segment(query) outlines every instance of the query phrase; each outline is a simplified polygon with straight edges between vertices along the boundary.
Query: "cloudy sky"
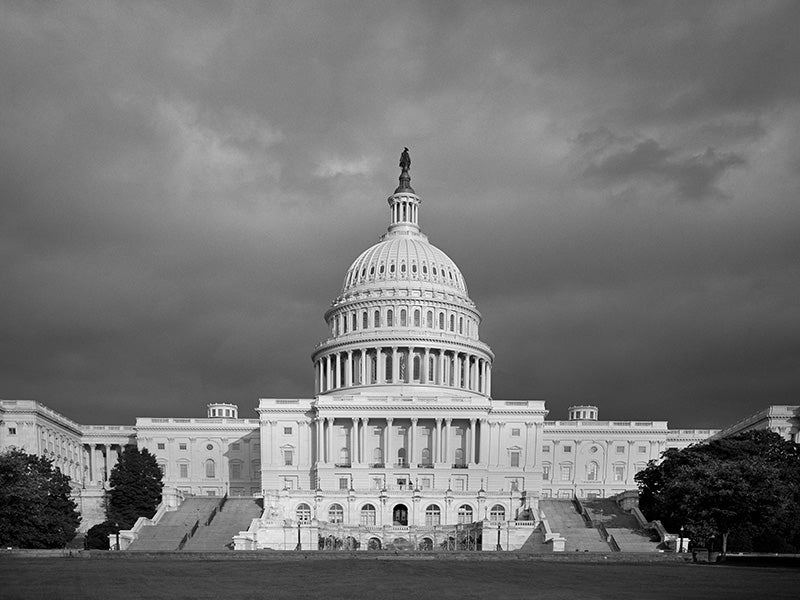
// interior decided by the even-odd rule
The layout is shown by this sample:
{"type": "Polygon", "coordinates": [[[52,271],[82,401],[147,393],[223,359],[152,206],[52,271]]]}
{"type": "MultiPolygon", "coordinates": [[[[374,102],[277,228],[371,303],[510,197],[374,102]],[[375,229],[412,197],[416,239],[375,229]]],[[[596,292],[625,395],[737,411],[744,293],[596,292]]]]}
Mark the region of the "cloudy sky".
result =
{"type": "Polygon", "coordinates": [[[404,145],[411,149],[413,186],[423,199],[422,230],[460,266],[484,319],[480,336],[495,350],[494,397],[546,399],[551,418],[564,418],[571,403],[595,403],[605,419],[665,419],[677,427],[723,426],[771,404],[800,402],[800,2],[425,2],[216,3],[2,1],[0,12],[0,397],[35,399],[82,423],[132,424],[135,416],[204,416],[207,402],[234,402],[251,418],[259,397],[308,397],[314,392],[310,351],[327,335],[322,315],[339,290],[348,264],[386,229],[386,198],[397,186],[397,159],[404,145]]]}

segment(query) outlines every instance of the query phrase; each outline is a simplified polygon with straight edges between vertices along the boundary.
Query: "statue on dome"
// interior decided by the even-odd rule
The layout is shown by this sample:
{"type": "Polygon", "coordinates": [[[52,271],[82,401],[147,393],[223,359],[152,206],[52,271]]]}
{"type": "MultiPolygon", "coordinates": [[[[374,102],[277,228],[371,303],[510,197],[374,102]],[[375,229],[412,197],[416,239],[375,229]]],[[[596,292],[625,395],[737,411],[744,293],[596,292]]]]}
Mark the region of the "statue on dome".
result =
{"type": "Polygon", "coordinates": [[[409,150],[406,146],[400,157],[399,166],[402,171],[408,171],[411,165],[411,161],[409,153],[409,150]]]}

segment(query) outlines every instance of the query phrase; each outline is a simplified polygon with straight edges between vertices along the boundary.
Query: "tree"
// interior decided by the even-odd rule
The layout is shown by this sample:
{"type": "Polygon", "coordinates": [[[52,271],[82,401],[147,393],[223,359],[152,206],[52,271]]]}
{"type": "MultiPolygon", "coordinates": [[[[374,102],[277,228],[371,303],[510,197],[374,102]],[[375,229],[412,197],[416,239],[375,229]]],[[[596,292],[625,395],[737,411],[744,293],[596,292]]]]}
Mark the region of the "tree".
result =
{"type": "Polygon", "coordinates": [[[92,549],[109,550],[110,548],[108,535],[119,533],[120,528],[113,522],[107,520],[92,527],[86,532],[86,549],[92,549]]]}
{"type": "Polygon", "coordinates": [[[723,556],[727,551],[728,536],[733,532],[754,540],[773,538],[779,530],[783,538],[800,542],[800,528],[793,516],[800,507],[800,447],[772,432],[764,430],[747,432],[733,437],[691,446],[682,450],[670,449],[665,452],[660,463],[651,462],[636,477],[640,490],[640,507],[648,518],[659,518],[669,530],[676,531],[682,526],[697,540],[705,541],[720,536],[723,556]]]}
{"type": "Polygon", "coordinates": [[[109,522],[118,524],[120,529],[130,529],[139,517],[153,517],[161,499],[162,487],[162,473],[155,457],[146,449],[139,450],[136,446],[127,446],[110,474],[108,498],[106,513],[109,522]]]}
{"type": "Polygon", "coordinates": [[[28,454],[21,450],[12,448],[0,454],[0,537],[0,545],[28,548],[61,548],[74,537],[81,519],[75,503],[71,498],[70,478],[65,475],[46,458],[28,454]]]}

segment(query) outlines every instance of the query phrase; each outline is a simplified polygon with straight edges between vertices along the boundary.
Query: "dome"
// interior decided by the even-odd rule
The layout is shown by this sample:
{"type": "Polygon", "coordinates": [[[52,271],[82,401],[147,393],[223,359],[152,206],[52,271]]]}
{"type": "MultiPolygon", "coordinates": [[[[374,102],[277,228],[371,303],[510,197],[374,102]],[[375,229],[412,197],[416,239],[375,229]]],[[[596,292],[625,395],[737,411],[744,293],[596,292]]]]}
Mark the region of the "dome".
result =
{"type": "Polygon", "coordinates": [[[419,234],[396,234],[388,233],[376,244],[361,253],[346,272],[342,288],[342,295],[346,296],[362,287],[372,287],[383,282],[393,285],[405,282],[418,286],[431,283],[431,287],[444,287],[463,296],[468,296],[467,288],[462,274],[452,259],[439,249],[428,242],[426,236],[419,234]]]}

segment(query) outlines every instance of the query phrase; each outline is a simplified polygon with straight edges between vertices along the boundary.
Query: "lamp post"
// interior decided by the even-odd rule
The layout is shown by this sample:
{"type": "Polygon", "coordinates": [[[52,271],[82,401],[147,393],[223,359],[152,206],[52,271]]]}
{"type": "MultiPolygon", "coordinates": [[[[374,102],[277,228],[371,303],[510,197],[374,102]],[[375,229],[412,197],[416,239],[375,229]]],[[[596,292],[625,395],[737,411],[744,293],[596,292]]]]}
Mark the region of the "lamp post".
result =
{"type": "Polygon", "coordinates": [[[116,536],[116,550],[120,552],[120,545],[119,530],[119,526],[118,522],[115,522],[116,536]]]}
{"type": "Polygon", "coordinates": [[[678,552],[681,553],[685,550],[683,550],[684,530],[684,526],[680,526],[680,532],[679,545],[678,552]]]}
{"type": "Polygon", "coordinates": [[[498,522],[497,527],[497,538],[496,551],[502,551],[501,540],[500,541],[501,531],[501,526],[500,522],[498,522]]]}
{"type": "Polygon", "coordinates": [[[297,544],[295,549],[296,551],[300,551],[302,550],[301,539],[301,524],[298,520],[297,531],[297,544]]]}

